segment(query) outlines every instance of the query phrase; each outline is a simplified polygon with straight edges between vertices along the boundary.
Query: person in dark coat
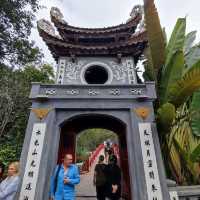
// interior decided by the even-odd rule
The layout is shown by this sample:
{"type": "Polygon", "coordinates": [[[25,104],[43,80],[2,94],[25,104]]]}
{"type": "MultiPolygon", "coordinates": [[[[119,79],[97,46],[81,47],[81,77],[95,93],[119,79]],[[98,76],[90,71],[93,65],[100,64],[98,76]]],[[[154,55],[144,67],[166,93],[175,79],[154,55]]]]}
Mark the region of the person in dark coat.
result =
{"type": "Polygon", "coordinates": [[[107,177],[107,197],[111,200],[119,200],[121,196],[121,170],[119,166],[117,164],[117,157],[115,155],[111,155],[109,159],[109,164],[108,164],[106,169],[107,177]]]}
{"type": "Polygon", "coordinates": [[[106,178],[106,164],[104,164],[104,157],[105,156],[101,155],[100,154],[98,164],[96,164],[94,172],[94,175],[93,182],[96,187],[97,199],[98,200],[105,200],[106,194],[106,190],[107,192],[106,187],[107,186],[106,183],[107,179],[106,178]]]}

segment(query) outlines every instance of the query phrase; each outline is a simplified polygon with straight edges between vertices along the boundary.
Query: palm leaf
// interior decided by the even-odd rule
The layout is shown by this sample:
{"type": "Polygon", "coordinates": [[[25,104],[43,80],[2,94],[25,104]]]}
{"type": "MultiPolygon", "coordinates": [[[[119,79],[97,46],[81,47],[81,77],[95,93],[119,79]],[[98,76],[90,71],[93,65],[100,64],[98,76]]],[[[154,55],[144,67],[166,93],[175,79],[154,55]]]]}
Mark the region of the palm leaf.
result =
{"type": "Polygon", "coordinates": [[[166,103],[164,104],[159,108],[157,112],[158,112],[158,120],[163,128],[166,130],[170,129],[172,123],[175,117],[175,108],[173,104],[169,103],[166,103]]]}
{"type": "Polygon", "coordinates": [[[191,49],[196,38],[197,31],[193,31],[189,33],[186,35],[184,46],[184,54],[186,55],[190,52],[190,48],[191,49]]]}
{"type": "Polygon", "coordinates": [[[173,166],[173,172],[175,172],[176,176],[176,180],[178,183],[182,183],[184,181],[184,177],[182,173],[182,163],[180,155],[180,150],[181,149],[183,149],[184,152],[186,142],[187,140],[187,135],[185,134],[185,130],[186,124],[185,124],[183,116],[186,116],[187,114],[187,107],[185,104],[177,110],[175,119],[172,127],[167,141],[168,141],[168,145],[170,156],[171,165],[173,166]],[[180,119],[181,117],[181,120],[176,121],[176,119],[180,119]],[[178,147],[180,146],[180,149],[179,149],[177,149],[177,145],[178,147]],[[178,140],[178,145],[176,144],[177,142],[178,140]]]}
{"type": "Polygon", "coordinates": [[[160,21],[157,10],[155,6],[154,0],[144,0],[144,7],[145,21],[147,33],[149,44],[150,49],[151,53],[152,61],[154,68],[155,74],[156,76],[163,66],[165,61],[165,41],[162,29],[160,23],[160,21]]]}
{"type": "Polygon", "coordinates": [[[178,19],[172,34],[170,38],[169,42],[167,46],[166,53],[166,57],[165,66],[163,70],[163,75],[167,74],[165,72],[170,70],[167,69],[171,67],[170,65],[171,61],[173,58],[174,54],[178,51],[183,51],[184,44],[185,40],[186,24],[186,19],[184,18],[180,18],[178,19]]]}
{"type": "Polygon", "coordinates": [[[183,51],[177,51],[171,58],[170,62],[168,66],[165,71],[165,74],[162,75],[160,89],[160,98],[161,104],[163,104],[169,101],[168,98],[169,93],[170,89],[170,87],[182,77],[182,73],[184,66],[184,58],[183,51]]]}
{"type": "Polygon", "coordinates": [[[200,44],[199,44],[195,46],[190,49],[190,50],[185,56],[186,63],[188,68],[192,67],[192,66],[200,60],[200,44]]]}
{"type": "MultiPolygon", "coordinates": [[[[190,126],[187,117],[182,118],[184,117],[182,116],[187,116],[189,115],[189,111],[186,104],[182,104],[184,105],[180,107],[177,112],[177,118],[178,122],[172,129],[172,131],[170,135],[173,135],[172,140],[172,149],[175,148],[173,151],[177,151],[175,152],[178,153],[177,157],[179,156],[180,161],[182,166],[181,167],[181,171],[180,171],[176,173],[181,174],[181,178],[183,176],[189,181],[193,181],[198,182],[198,177],[200,173],[199,166],[196,162],[199,158],[199,150],[200,140],[194,137],[190,126]],[[190,178],[190,174],[188,177],[187,173],[189,172],[192,176],[192,178],[190,178]],[[174,130],[177,133],[173,133],[174,130]]],[[[172,160],[173,165],[177,164],[177,161],[172,160]]]]}
{"type": "Polygon", "coordinates": [[[193,151],[190,156],[191,161],[194,162],[200,162],[200,144],[198,145],[197,146],[193,151]]]}
{"type": "Polygon", "coordinates": [[[193,96],[191,105],[190,106],[191,111],[193,114],[191,120],[191,126],[193,134],[199,137],[200,135],[200,122],[199,124],[200,120],[200,91],[196,91],[198,92],[195,92],[193,96]]]}
{"type": "Polygon", "coordinates": [[[197,62],[197,63],[193,65],[190,69],[186,71],[182,78],[170,87],[170,92],[169,90],[168,98],[169,102],[170,102],[175,105],[178,106],[180,105],[188,99],[194,92],[200,88],[200,61],[197,62]]]}
{"type": "Polygon", "coordinates": [[[149,47],[145,49],[144,54],[144,55],[147,60],[146,59],[143,63],[145,70],[144,74],[143,72],[143,76],[145,80],[146,81],[156,81],[155,72],[154,74],[154,69],[152,61],[152,59],[149,47]]]}

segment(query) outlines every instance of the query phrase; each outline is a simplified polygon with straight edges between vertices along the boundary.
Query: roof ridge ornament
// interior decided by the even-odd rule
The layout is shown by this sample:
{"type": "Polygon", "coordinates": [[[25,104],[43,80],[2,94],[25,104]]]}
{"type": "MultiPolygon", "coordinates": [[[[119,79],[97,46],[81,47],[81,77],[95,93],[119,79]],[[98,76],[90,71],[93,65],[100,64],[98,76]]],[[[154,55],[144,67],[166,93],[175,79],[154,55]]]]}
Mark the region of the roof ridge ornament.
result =
{"type": "Polygon", "coordinates": [[[60,10],[60,9],[56,7],[52,7],[50,11],[51,18],[53,18],[62,23],[67,24],[69,24],[63,19],[64,17],[64,16],[60,10]]]}
{"type": "Polygon", "coordinates": [[[130,16],[128,20],[127,19],[127,23],[134,19],[135,18],[139,15],[139,16],[143,16],[144,12],[144,10],[143,6],[138,4],[139,5],[134,6],[131,11],[130,14],[130,16]]]}
{"type": "Polygon", "coordinates": [[[131,19],[137,17],[135,16],[139,15],[143,18],[139,21],[141,22],[139,23],[135,32],[132,36],[133,37],[139,35],[141,33],[146,31],[145,26],[144,11],[144,6],[140,5],[135,5],[137,6],[134,6],[130,14],[131,18],[131,19]]]}
{"type": "Polygon", "coordinates": [[[54,37],[55,37],[59,39],[63,39],[58,35],[56,35],[55,29],[53,25],[52,26],[51,22],[45,19],[41,19],[37,21],[37,27],[39,32],[42,31],[43,31],[54,37]]]}
{"type": "Polygon", "coordinates": [[[130,14],[130,17],[133,18],[134,18],[138,15],[143,15],[144,11],[143,6],[138,4],[139,5],[134,6],[130,14]]]}

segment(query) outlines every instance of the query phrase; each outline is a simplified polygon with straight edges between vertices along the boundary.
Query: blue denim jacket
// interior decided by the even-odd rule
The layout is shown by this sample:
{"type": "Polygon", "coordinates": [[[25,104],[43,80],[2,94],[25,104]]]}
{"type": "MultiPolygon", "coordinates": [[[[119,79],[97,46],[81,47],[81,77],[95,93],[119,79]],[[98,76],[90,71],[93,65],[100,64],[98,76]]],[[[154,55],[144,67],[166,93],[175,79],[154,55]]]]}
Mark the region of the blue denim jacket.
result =
{"type": "Polygon", "coordinates": [[[19,177],[17,176],[12,176],[5,179],[5,180],[1,182],[0,187],[0,200],[14,200],[14,197],[17,191],[19,182],[19,177]]]}
{"type": "Polygon", "coordinates": [[[66,175],[65,174],[64,173],[64,168],[62,164],[58,175],[57,184],[55,195],[54,196],[55,181],[55,177],[59,166],[57,166],[54,172],[54,174],[51,178],[50,195],[50,196],[54,198],[54,200],[74,200],[75,198],[75,185],[79,183],[80,181],[80,177],[78,169],[79,168],[75,165],[70,165],[68,171],[66,175]],[[65,176],[69,179],[70,182],[68,184],[64,184],[64,178],[65,176]]]}

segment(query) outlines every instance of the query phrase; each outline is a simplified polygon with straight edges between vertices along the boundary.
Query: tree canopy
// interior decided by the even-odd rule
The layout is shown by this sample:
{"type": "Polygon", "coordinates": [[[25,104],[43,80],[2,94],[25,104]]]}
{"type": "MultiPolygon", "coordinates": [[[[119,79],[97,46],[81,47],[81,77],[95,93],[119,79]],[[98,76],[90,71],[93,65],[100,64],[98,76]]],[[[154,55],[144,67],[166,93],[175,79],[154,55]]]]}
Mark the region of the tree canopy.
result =
{"type": "Polygon", "coordinates": [[[11,161],[19,159],[23,142],[29,114],[30,113],[31,101],[28,99],[31,87],[31,82],[52,83],[54,75],[53,69],[50,65],[44,64],[39,67],[35,68],[37,67],[30,65],[23,68],[25,69],[12,70],[5,66],[0,66],[0,147],[1,145],[0,154],[0,159],[7,163],[11,161]]]}
{"type": "Polygon", "coordinates": [[[15,67],[31,62],[39,61],[41,59],[42,55],[38,47],[36,47],[33,41],[30,41],[28,37],[30,36],[32,27],[33,27],[34,13],[40,8],[38,0],[0,0],[0,64],[5,63],[10,66],[15,67]]]}

